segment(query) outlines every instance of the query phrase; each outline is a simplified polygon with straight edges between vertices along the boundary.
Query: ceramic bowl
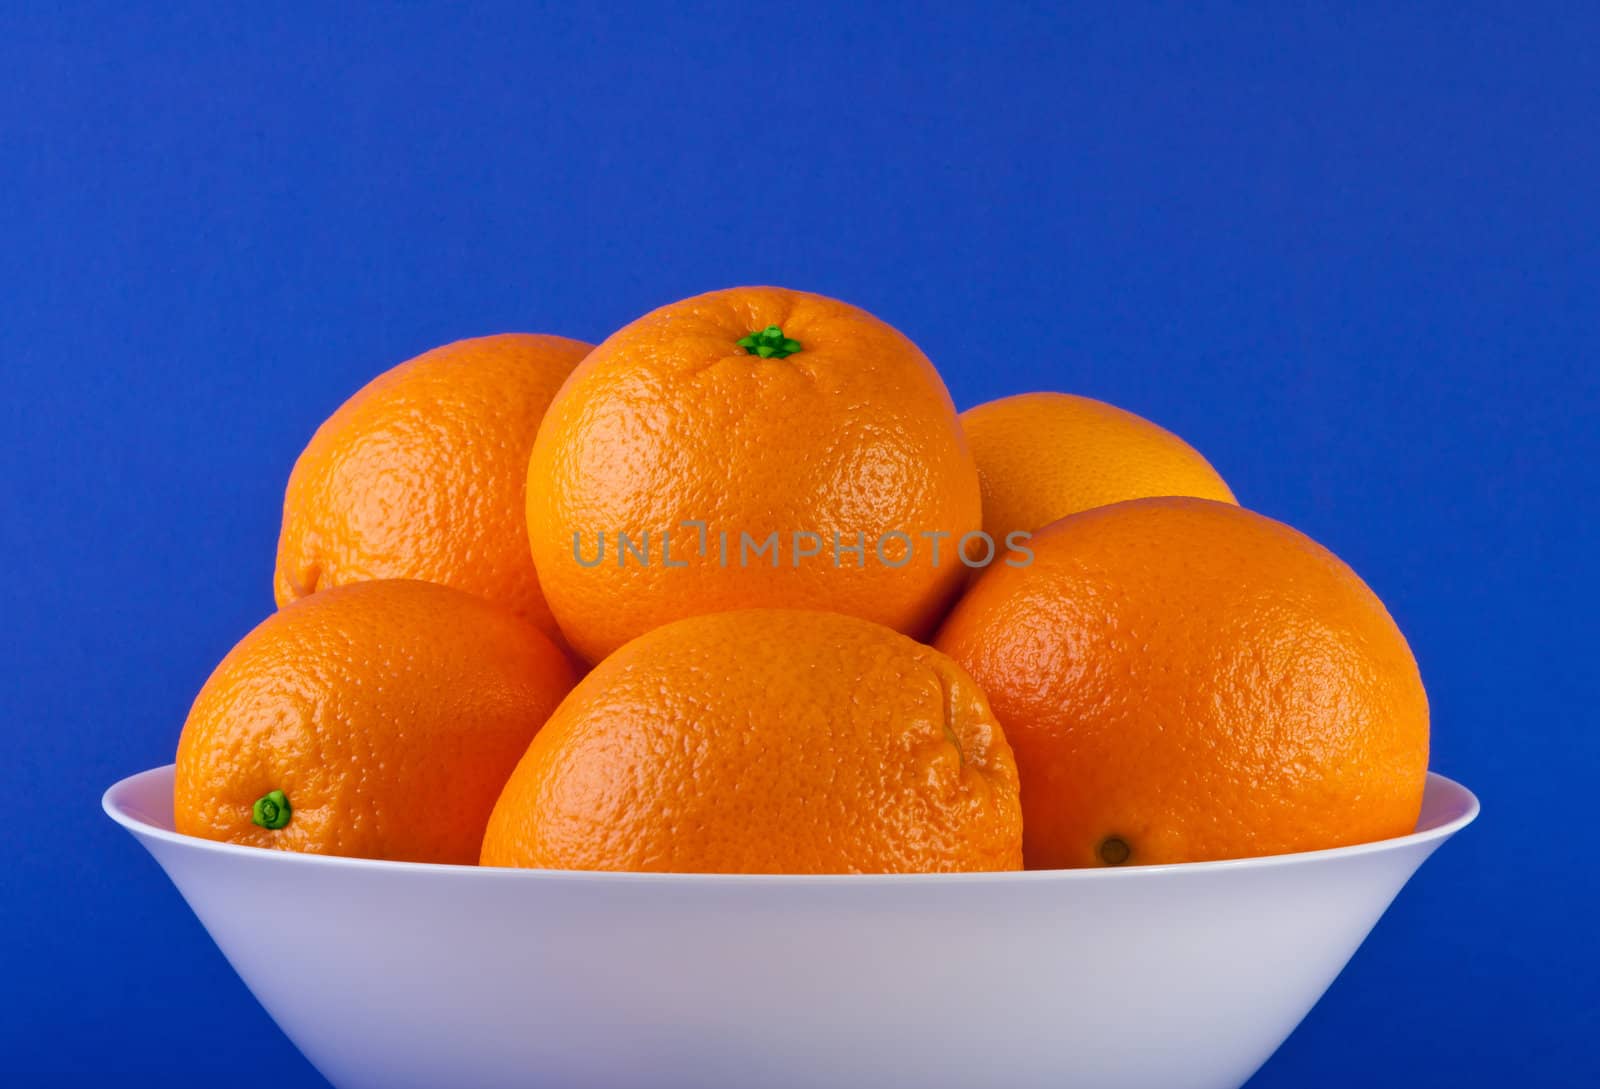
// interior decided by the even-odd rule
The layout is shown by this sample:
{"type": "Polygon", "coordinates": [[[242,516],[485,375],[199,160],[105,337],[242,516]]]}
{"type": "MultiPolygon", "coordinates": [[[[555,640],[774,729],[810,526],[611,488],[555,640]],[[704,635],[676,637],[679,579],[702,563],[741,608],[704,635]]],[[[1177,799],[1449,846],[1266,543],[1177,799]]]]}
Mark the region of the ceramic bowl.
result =
{"type": "Polygon", "coordinates": [[[173,832],[170,765],[117,782],[102,804],[162,865],[252,993],[306,1056],[338,1089],[620,1087],[759,1089],[763,1087],[1233,1089],[1246,1081],[1314,1005],[1403,885],[1432,851],[1477,815],[1477,800],[1461,785],[1432,774],[1415,834],[1342,849],[1216,863],[1004,874],[823,877],[615,874],[475,868],[321,857],[218,844],[173,832]]]}

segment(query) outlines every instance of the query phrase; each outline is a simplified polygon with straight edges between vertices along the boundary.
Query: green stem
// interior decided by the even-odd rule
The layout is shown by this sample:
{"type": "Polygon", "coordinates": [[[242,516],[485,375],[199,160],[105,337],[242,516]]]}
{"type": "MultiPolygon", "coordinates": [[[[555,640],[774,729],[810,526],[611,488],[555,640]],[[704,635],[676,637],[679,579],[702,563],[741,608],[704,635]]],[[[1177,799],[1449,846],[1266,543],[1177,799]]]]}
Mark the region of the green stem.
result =
{"type": "Polygon", "coordinates": [[[764,359],[781,359],[801,351],[802,347],[799,341],[786,336],[778,325],[771,325],[760,331],[753,331],[737,341],[736,345],[749,353],[764,359]]]}
{"type": "Polygon", "coordinates": [[[254,804],[252,810],[252,822],[261,827],[271,830],[281,829],[289,823],[292,815],[292,808],[283,790],[274,790],[259,798],[254,804]]]}

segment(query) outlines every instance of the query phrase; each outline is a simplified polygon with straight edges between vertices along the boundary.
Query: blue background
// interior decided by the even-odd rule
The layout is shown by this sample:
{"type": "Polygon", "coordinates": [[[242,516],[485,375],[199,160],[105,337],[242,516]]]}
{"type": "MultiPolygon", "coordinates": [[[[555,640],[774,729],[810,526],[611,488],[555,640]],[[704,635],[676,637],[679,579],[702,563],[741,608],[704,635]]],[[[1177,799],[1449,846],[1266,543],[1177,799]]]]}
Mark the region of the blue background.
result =
{"type": "Polygon", "coordinates": [[[1594,641],[1600,321],[1600,19],[1577,8],[1469,5],[1124,7],[1115,16],[1036,5],[714,6],[578,14],[567,6],[325,12],[320,5],[163,5],[159,13],[118,5],[5,5],[0,34],[0,313],[5,716],[0,1071],[25,1084],[221,1085],[269,1074],[278,1089],[323,1084],[250,999],[153,863],[97,810],[98,793],[115,778],[169,760],[188,704],[217,658],[272,607],[270,579],[282,490],[292,459],[320,420],[371,375],[434,344],[500,330],[552,331],[595,340],[648,308],[717,286],[774,281],[856,301],[908,332],[940,366],[959,406],[1034,387],[1086,392],[1153,417],[1204,450],[1246,504],[1299,526],[1349,560],[1389,604],[1418,655],[1435,709],[1435,766],[1479,791],[1486,815],[1422,871],[1322,1003],[1252,1086],[1578,1085],[1597,1077],[1594,641]]]}

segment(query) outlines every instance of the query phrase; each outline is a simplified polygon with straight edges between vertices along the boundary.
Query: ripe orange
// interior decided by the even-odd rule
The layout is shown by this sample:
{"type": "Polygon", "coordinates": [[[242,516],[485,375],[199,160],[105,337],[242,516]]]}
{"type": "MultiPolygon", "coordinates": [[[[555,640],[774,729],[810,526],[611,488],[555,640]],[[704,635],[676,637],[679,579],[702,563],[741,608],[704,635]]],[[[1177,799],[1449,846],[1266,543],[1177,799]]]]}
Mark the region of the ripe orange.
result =
{"type": "Polygon", "coordinates": [[[199,693],[182,731],[176,765],[175,826],[180,833],[252,846],[356,857],[470,864],[476,861],[485,823],[504,781],[542,723],[573,683],[571,666],[550,640],[508,611],[460,591],[420,581],[383,580],[330,589],[289,605],[260,624],[227,655],[199,693]]]}
{"type": "Polygon", "coordinates": [[[496,805],[482,844],[484,865],[673,872],[814,873],[944,872],[1015,869],[1021,866],[1021,818],[1013,756],[981,693],[964,671],[937,652],[875,623],[828,612],[750,610],[694,617],[653,630],[610,655],[577,686],[529,747],[496,805]]]}
{"type": "Polygon", "coordinates": [[[274,583],[276,600],[282,605],[327,587],[380,578],[414,578],[453,586],[506,606],[559,641],[561,636],[546,604],[530,557],[522,512],[527,460],[539,422],[556,390],[591,346],[557,336],[509,334],[460,341],[429,351],[382,374],[345,402],[318,430],[297,461],[287,486],[274,583]]]}
{"type": "Polygon", "coordinates": [[[1206,460],[1180,438],[1144,418],[1094,399],[1062,393],[1037,392],[1010,396],[973,407],[960,417],[981,476],[985,529],[997,542],[1013,531],[1034,531],[1067,514],[1129,499],[1173,495],[1235,502],[1234,494],[1206,460]]]}
{"type": "Polygon", "coordinates": [[[1345,564],[1309,538],[1266,517],[1221,502],[1157,497],[1098,508],[1057,521],[1034,537],[1031,567],[990,567],[953,610],[935,644],[967,669],[987,693],[1015,751],[1023,786],[1027,865],[1035,868],[1212,860],[1333,847],[1407,834],[1418,818],[1427,767],[1429,723],[1426,697],[1410,648],[1378,598],[1345,564]]]}
{"type": "Polygon", "coordinates": [[[956,550],[962,537],[982,526],[978,479],[947,392],[932,365],[910,340],[868,313],[833,299],[784,289],[748,287],[715,292],[659,308],[607,338],[575,371],[544,417],[528,468],[527,519],[532,550],[550,606],[572,645],[592,661],[664,622],[702,613],[757,606],[819,608],[865,617],[910,634],[928,634],[965,578],[956,550]]]}

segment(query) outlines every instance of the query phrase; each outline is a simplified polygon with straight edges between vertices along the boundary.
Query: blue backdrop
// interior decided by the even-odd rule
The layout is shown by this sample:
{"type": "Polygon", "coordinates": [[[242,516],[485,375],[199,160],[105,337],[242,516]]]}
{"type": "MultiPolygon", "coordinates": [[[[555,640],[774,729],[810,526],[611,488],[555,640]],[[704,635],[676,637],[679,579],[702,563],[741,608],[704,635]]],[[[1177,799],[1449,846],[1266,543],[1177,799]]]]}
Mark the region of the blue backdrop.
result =
{"type": "Polygon", "coordinates": [[[0,5],[0,416],[3,426],[4,885],[0,899],[0,1077],[20,1084],[233,1085],[269,1073],[277,1089],[323,1084],[253,1002],[151,861],[97,809],[112,779],[169,760],[189,702],[218,657],[272,607],[270,579],[283,482],[314,425],[375,372],[431,346],[470,334],[529,329],[595,339],[655,305],[718,286],[768,281],[837,295],[874,311],[916,339],[942,369],[960,406],[1035,387],[1085,392],[1150,416],[1199,446],[1249,505],[1303,529],[1350,561],[1388,603],[1419,657],[1435,711],[1435,766],[1479,791],[1486,814],[1422,871],[1324,1000],[1253,1087],[1581,1085],[1597,1076],[1594,656],[1600,245],[1600,19],[1577,8],[1432,4],[1381,13],[1318,5],[1123,7],[1115,17],[1045,5],[812,4],[787,10],[681,2],[668,11],[394,6],[361,14],[287,5],[0,5]]]}

